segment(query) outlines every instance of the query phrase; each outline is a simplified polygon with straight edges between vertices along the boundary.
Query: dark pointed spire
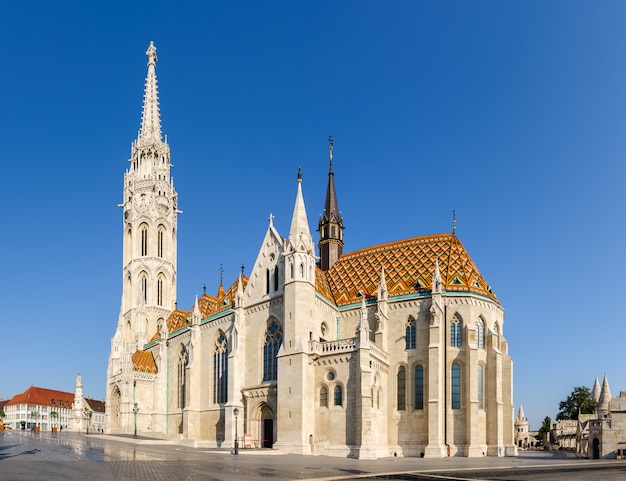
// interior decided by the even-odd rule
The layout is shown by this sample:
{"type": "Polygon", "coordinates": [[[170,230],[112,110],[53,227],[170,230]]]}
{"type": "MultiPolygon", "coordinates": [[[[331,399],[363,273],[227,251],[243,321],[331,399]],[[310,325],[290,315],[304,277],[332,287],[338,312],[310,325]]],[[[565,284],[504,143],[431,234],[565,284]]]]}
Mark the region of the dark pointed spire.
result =
{"type": "Polygon", "coordinates": [[[320,268],[323,270],[329,270],[342,253],[343,245],[343,229],[344,229],[342,216],[338,208],[338,204],[334,181],[333,162],[333,138],[329,135],[329,169],[327,190],[324,211],[319,222],[318,230],[320,234],[320,240],[319,244],[320,254],[320,268]]]}

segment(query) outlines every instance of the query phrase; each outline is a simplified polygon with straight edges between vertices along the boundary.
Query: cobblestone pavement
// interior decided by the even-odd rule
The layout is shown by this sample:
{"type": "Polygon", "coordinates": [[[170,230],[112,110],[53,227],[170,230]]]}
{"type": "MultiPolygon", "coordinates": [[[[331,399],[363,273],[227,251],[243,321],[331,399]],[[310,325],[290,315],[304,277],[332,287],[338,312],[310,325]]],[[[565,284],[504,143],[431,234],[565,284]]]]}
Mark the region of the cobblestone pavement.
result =
{"type": "Polygon", "coordinates": [[[197,449],[157,440],[71,433],[34,433],[26,431],[0,431],[0,481],[46,481],[55,480],[124,481],[129,480],[162,481],[214,481],[250,480],[268,478],[275,480],[315,479],[319,481],[369,479],[422,480],[444,479],[451,480],[564,480],[605,480],[626,479],[626,462],[578,460],[572,454],[533,452],[523,452],[518,458],[452,458],[433,460],[414,458],[388,458],[374,461],[324,457],[287,455],[273,450],[241,450],[237,457],[228,450],[197,449]]]}

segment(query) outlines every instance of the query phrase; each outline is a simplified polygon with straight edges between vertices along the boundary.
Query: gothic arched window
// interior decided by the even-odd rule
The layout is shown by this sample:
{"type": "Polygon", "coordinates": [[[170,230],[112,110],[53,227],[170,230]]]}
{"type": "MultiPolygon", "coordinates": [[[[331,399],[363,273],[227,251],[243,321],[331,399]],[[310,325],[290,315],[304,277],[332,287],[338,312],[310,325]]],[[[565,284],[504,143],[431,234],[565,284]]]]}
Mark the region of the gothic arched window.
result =
{"type": "Polygon", "coordinates": [[[342,406],[343,404],[343,390],[341,385],[336,385],[334,388],[334,405],[337,406],[342,406]]]}
{"type": "Polygon", "coordinates": [[[453,363],[451,371],[451,409],[460,409],[461,405],[461,374],[460,365],[457,363],[453,363]]]}
{"type": "Polygon", "coordinates": [[[407,322],[406,326],[405,341],[406,349],[416,349],[416,324],[415,320],[411,317],[407,322]]]}
{"type": "Polygon", "coordinates": [[[147,256],[148,254],[148,229],[147,225],[143,224],[142,224],[140,228],[140,236],[141,243],[140,248],[141,256],[147,256]]]}
{"type": "Polygon", "coordinates": [[[278,291],[279,287],[279,270],[277,265],[274,270],[274,291],[278,291]]]}
{"type": "Polygon", "coordinates": [[[278,351],[282,343],[282,330],[279,323],[274,318],[268,322],[267,328],[265,333],[263,375],[263,381],[270,381],[277,380],[277,357],[278,351]]]}
{"type": "Polygon", "coordinates": [[[406,409],[406,369],[404,366],[400,366],[397,373],[397,410],[402,411],[406,409]]]}
{"type": "Polygon", "coordinates": [[[144,273],[140,274],[140,282],[141,296],[145,304],[146,302],[147,304],[147,295],[148,291],[147,282],[147,276],[144,271],[144,273]]]}
{"type": "Polygon", "coordinates": [[[482,319],[479,319],[476,324],[477,348],[478,347],[479,349],[483,349],[485,344],[485,330],[484,323],[482,319]]]}
{"type": "Polygon", "coordinates": [[[157,280],[157,305],[161,306],[163,305],[164,289],[164,279],[161,275],[157,280]]]}
{"type": "Polygon", "coordinates": [[[478,406],[480,409],[484,409],[484,366],[480,364],[476,367],[478,368],[477,373],[477,380],[478,402],[478,406]]]}
{"type": "Polygon", "coordinates": [[[460,348],[462,344],[462,323],[459,317],[455,314],[450,324],[450,346],[460,348]]]}
{"type": "Polygon", "coordinates": [[[158,229],[157,238],[157,253],[158,257],[163,258],[164,250],[165,229],[161,224],[158,229]]]}
{"type": "Polygon", "coordinates": [[[424,408],[424,369],[422,365],[415,365],[415,409],[420,409],[420,410],[424,408]]]}
{"type": "Polygon", "coordinates": [[[326,386],[322,386],[320,389],[320,407],[328,407],[328,390],[326,386]]]}
{"type": "Polygon", "coordinates": [[[224,403],[228,401],[228,344],[225,334],[221,330],[216,340],[214,348],[213,361],[214,385],[214,397],[213,402],[217,404],[220,403],[224,403]]]}

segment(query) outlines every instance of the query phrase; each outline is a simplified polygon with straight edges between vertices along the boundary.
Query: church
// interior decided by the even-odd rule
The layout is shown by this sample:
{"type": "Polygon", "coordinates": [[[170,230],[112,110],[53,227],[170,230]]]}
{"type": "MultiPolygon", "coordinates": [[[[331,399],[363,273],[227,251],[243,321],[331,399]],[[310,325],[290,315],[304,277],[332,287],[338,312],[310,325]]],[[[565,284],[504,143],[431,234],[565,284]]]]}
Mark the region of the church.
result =
{"type": "Polygon", "coordinates": [[[225,285],[221,282],[216,296],[205,294],[189,302],[187,310],[177,308],[177,234],[178,196],[170,176],[170,148],[161,131],[156,72],[156,48],[152,42],[147,51],[147,69],[141,128],[132,146],[130,164],[123,178],[123,229],[122,300],[107,371],[107,432],[162,437],[196,447],[230,448],[267,447],[289,453],[374,459],[392,456],[439,458],[449,456],[475,457],[516,455],[512,390],[513,364],[504,335],[504,308],[454,232],[416,237],[344,253],[344,225],[334,181],[332,137],[330,141],[327,194],[318,226],[317,251],[305,208],[302,174],[293,181],[295,199],[289,233],[279,234],[270,217],[267,230],[259,233],[258,255],[252,269],[225,285]]]}

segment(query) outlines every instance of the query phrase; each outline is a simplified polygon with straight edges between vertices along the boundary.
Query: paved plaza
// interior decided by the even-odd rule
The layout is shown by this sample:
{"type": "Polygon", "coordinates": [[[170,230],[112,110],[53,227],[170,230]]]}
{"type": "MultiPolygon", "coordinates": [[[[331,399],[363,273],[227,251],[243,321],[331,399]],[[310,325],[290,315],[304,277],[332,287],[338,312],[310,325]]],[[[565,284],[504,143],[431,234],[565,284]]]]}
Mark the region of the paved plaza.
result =
{"type": "Polygon", "coordinates": [[[518,458],[451,458],[434,460],[415,458],[388,458],[375,461],[324,457],[288,455],[272,450],[241,450],[237,457],[228,450],[197,449],[159,440],[70,433],[35,433],[28,431],[0,431],[0,481],[37,481],[60,480],[119,481],[123,480],[174,481],[250,480],[268,478],[275,480],[313,479],[318,480],[392,479],[399,480],[556,480],[626,480],[626,462],[614,460],[598,461],[578,459],[570,453],[522,452],[518,458]]]}

